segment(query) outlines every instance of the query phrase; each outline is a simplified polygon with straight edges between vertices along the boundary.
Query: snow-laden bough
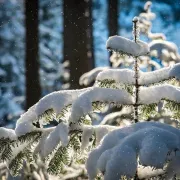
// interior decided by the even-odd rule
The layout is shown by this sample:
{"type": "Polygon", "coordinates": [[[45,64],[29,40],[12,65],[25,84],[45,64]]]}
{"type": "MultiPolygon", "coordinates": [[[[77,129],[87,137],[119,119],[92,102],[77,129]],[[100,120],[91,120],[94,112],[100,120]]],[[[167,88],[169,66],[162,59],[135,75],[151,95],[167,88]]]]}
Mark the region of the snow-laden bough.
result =
{"type": "Polygon", "coordinates": [[[21,115],[16,124],[16,127],[15,131],[18,136],[23,135],[32,131],[41,130],[43,129],[37,128],[37,127],[33,125],[33,122],[38,120],[39,116],[40,116],[46,111],[52,109],[57,116],[66,106],[67,106],[72,104],[73,102],[81,93],[86,91],[92,88],[84,88],[86,89],[76,90],[67,90],[54,92],[47,95],[41,99],[35,105],[30,108],[29,108],[27,112],[21,115]]]}
{"type": "Polygon", "coordinates": [[[97,101],[107,103],[126,104],[126,105],[131,104],[133,104],[133,97],[128,93],[124,90],[116,89],[105,88],[93,87],[93,88],[81,94],[74,102],[72,106],[71,113],[70,118],[69,116],[69,121],[75,123],[79,121],[80,117],[84,116],[93,111],[93,108],[92,103],[97,101]]]}
{"type": "MultiPolygon", "coordinates": [[[[175,78],[176,80],[180,80],[180,63],[178,63],[172,66],[168,67],[167,67],[157,70],[150,72],[139,72],[139,80],[138,78],[139,85],[149,85],[163,81],[175,78]]],[[[135,77],[135,73],[133,70],[129,69],[108,69],[99,73],[96,79],[98,81],[102,81],[107,79],[112,80],[113,80],[117,83],[120,83],[133,85],[135,84],[135,80],[134,75],[135,77]]]]}
{"type": "Polygon", "coordinates": [[[138,56],[147,55],[149,53],[149,49],[148,44],[144,43],[146,42],[140,41],[140,40],[136,43],[129,39],[119,36],[115,35],[117,36],[112,36],[107,40],[106,47],[107,49],[111,50],[125,54],[131,55],[136,57],[138,56]]]}
{"type": "Polygon", "coordinates": [[[107,180],[113,179],[114,180],[119,180],[121,176],[125,176],[129,178],[133,178],[137,170],[138,160],[139,157],[139,163],[145,166],[150,166],[161,170],[168,161],[166,160],[171,160],[171,163],[168,164],[167,172],[169,177],[173,177],[174,174],[176,174],[178,168],[173,165],[178,164],[174,155],[169,156],[170,153],[175,151],[180,150],[180,130],[177,129],[165,124],[160,123],[148,122],[142,123],[137,123],[133,125],[120,129],[115,130],[106,135],[103,140],[101,144],[90,153],[86,163],[86,166],[89,177],[91,180],[95,178],[98,172],[101,171],[104,175],[104,179],[107,180]],[[173,169],[170,173],[169,171],[173,169]]]}

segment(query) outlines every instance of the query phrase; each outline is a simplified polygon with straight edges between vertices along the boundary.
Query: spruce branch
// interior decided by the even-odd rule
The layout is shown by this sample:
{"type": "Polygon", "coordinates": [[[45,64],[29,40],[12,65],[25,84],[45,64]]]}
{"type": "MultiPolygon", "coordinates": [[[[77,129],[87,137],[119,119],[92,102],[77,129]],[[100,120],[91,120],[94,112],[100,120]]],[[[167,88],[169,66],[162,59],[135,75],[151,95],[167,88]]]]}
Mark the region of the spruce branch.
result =
{"type": "Polygon", "coordinates": [[[61,173],[65,165],[69,165],[71,163],[72,159],[72,149],[80,150],[79,149],[79,143],[77,144],[74,143],[78,142],[77,137],[78,134],[82,132],[74,130],[70,132],[71,135],[70,140],[67,146],[65,147],[60,146],[56,151],[52,159],[50,160],[47,171],[51,174],[57,175],[61,173]]]}
{"type": "Polygon", "coordinates": [[[172,118],[178,121],[179,123],[180,119],[180,103],[177,103],[177,102],[166,99],[163,99],[166,101],[165,108],[166,109],[170,111],[171,111],[172,115],[173,113],[172,118]]]}
{"type": "MultiPolygon", "coordinates": [[[[26,161],[29,163],[33,162],[33,144],[38,142],[38,141],[41,137],[41,132],[37,131],[34,131],[18,137],[17,141],[14,141],[12,145],[15,149],[19,147],[21,144],[25,144],[25,147],[13,157],[13,150],[9,144],[9,146],[5,152],[4,150],[4,155],[6,155],[6,161],[10,161],[8,166],[12,175],[15,176],[16,176],[19,174],[19,170],[22,169],[24,161],[26,161]]],[[[18,151],[18,150],[19,149],[15,150],[18,151]]]]}
{"type": "Polygon", "coordinates": [[[19,152],[15,158],[13,158],[9,165],[9,167],[10,171],[13,176],[17,176],[20,172],[19,172],[23,167],[23,165],[25,161],[29,163],[31,163],[35,160],[33,160],[33,155],[31,154],[33,154],[31,145],[28,146],[23,150],[19,152]]]}
{"type": "Polygon", "coordinates": [[[42,132],[38,131],[33,131],[28,133],[27,133],[24,135],[18,137],[18,141],[21,143],[29,142],[34,141],[32,142],[37,142],[41,137],[42,132]]]}
{"type": "Polygon", "coordinates": [[[12,154],[12,147],[14,144],[15,140],[12,140],[8,138],[1,138],[0,141],[0,149],[1,155],[0,156],[2,161],[6,161],[6,160],[10,159],[10,158],[12,154]]]}
{"type": "Polygon", "coordinates": [[[139,108],[140,116],[141,118],[146,120],[155,116],[158,114],[157,109],[157,104],[153,103],[154,104],[144,105],[140,105],[139,108]]]}
{"type": "Polygon", "coordinates": [[[38,121],[42,123],[39,124],[45,125],[48,124],[55,119],[56,119],[56,117],[55,113],[53,109],[49,109],[47,110],[42,114],[38,117],[38,121]]]}
{"type": "Polygon", "coordinates": [[[133,85],[126,83],[128,84],[115,82],[115,80],[109,79],[105,79],[103,80],[98,80],[96,81],[96,85],[99,87],[105,88],[120,89],[126,90],[126,91],[132,95],[133,95],[133,85]]]}

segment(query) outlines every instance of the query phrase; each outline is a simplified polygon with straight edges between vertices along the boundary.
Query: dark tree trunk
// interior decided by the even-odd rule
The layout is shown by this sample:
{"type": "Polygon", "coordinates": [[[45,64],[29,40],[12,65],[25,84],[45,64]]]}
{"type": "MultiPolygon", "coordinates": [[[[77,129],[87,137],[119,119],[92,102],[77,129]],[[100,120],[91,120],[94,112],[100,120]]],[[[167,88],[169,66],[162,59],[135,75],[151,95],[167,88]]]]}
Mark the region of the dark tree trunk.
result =
{"type": "MultiPolygon", "coordinates": [[[[108,22],[109,36],[117,35],[118,33],[118,0],[108,0],[108,22]]],[[[112,66],[111,62],[110,61],[110,66],[112,66]]],[[[110,51],[110,55],[111,57],[111,53],[110,51]]]]}
{"type": "Polygon", "coordinates": [[[26,68],[26,109],[27,109],[37,102],[40,99],[41,95],[41,90],[39,74],[39,45],[38,26],[38,0],[25,0],[25,12],[26,18],[25,22],[26,28],[26,62],[25,60],[26,68]]]}
{"type": "Polygon", "coordinates": [[[80,88],[79,81],[80,76],[84,73],[94,68],[94,58],[92,48],[93,48],[92,35],[92,24],[91,9],[91,5],[92,1],[90,0],[64,0],[63,8],[64,14],[64,61],[69,60],[70,64],[70,88],[72,89],[76,89],[80,88]]]}

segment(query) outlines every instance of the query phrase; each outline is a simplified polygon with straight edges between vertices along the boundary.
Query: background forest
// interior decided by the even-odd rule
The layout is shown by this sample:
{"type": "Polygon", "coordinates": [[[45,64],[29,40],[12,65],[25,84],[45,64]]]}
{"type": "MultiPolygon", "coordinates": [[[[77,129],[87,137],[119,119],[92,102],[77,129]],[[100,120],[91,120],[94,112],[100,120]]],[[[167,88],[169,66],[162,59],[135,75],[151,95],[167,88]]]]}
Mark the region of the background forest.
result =
{"type": "MultiPolygon", "coordinates": [[[[130,38],[131,36],[131,21],[133,17],[143,11],[145,1],[133,0],[99,0],[87,1],[87,5],[83,4],[81,7],[77,5],[79,1],[65,1],[63,7],[63,1],[59,0],[39,0],[38,5],[36,0],[30,2],[21,0],[1,0],[0,3],[0,91],[0,126],[6,126],[13,128],[17,117],[26,109],[38,101],[40,97],[56,90],[71,88],[80,88],[78,81],[82,74],[96,67],[109,65],[109,55],[105,48],[105,43],[109,35],[113,35],[118,34],[130,38]],[[87,50],[82,45],[78,45],[77,41],[82,42],[84,37],[79,35],[86,31],[86,27],[88,31],[89,46],[87,50]],[[72,12],[79,17],[86,8],[87,17],[86,22],[78,21],[78,17],[66,16],[72,12]],[[70,57],[73,51],[78,52],[70,57]],[[87,58],[86,51],[89,51],[89,55],[87,58]],[[83,23],[87,24],[84,27],[83,23]],[[81,58],[79,60],[75,57],[81,58]]],[[[153,1],[153,12],[157,13],[153,23],[152,32],[161,32],[165,34],[168,40],[174,42],[179,48],[180,44],[179,34],[180,28],[180,4],[179,0],[159,0],[153,1]]],[[[148,41],[145,35],[142,40],[148,41]]]]}
{"type": "MultiPolygon", "coordinates": [[[[29,93],[29,99],[34,99],[34,104],[40,97],[40,90],[41,92],[41,96],[56,90],[70,87],[71,81],[69,78],[69,69],[67,60],[63,46],[64,40],[71,41],[68,43],[73,43],[72,39],[68,37],[73,36],[74,32],[70,30],[66,32],[63,24],[64,20],[63,3],[61,0],[39,0],[39,6],[31,9],[38,11],[38,25],[31,17],[34,14],[29,14],[25,10],[25,1],[21,0],[0,0],[0,42],[1,46],[0,51],[0,120],[0,126],[7,126],[14,127],[15,122],[11,121],[16,119],[26,107],[25,102],[26,97],[25,88],[29,85],[25,83],[26,75],[25,61],[27,61],[26,52],[30,54],[29,61],[35,61],[36,53],[38,53],[39,66],[39,77],[34,72],[38,70],[31,65],[32,72],[29,72],[30,79],[40,79],[40,87],[36,86],[37,90],[33,93],[30,86],[29,93]],[[26,40],[25,36],[26,28],[31,32],[36,34],[36,26],[38,26],[39,36],[38,40],[32,40],[28,48],[33,48],[35,54],[31,54],[31,51],[26,51],[26,40]],[[29,23],[25,23],[26,16],[30,16],[30,19],[29,23]],[[67,33],[67,39],[62,35],[67,33]]],[[[92,13],[89,22],[92,27],[91,32],[93,36],[91,38],[91,63],[77,68],[78,73],[71,76],[77,76],[77,80],[85,71],[85,69],[89,70],[95,67],[109,65],[109,55],[105,48],[105,43],[109,35],[118,34],[127,37],[131,37],[131,19],[136,15],[142,12],[145,1],[141,1],[121,0],[117,1],[99,0],[94,0],[88,4],[89,8],[92,13]],[[111,8],[108,3],[112,3],[111,8]],[[109,18],[110,24],[108,24],[108,19],[109,18]],[[85,66],[90,66],[86,68],[85,66]]],[[[178,12],[180,11],[180,2],[177,0],[163,0],[159,1],[153,1],[153,10],[156,14],[156,18],[153,22],[152,32],[162,32],[167,36],[167,40],[173,41],[179,48],[180,44],[179,34],[180,24],[180,16],[178,12]]],[[[83,49],[74,42],[74,45],[80,53],[83,62],[83,49]]],[[[67,51],[71,52],[73,47],[69,47],[67,51]]],[[[76,18],[69,21],[71,21],[76,24],[76,18]]],[[[81,29],[82,23],[76,25],[81,29]]],[[[70,6],[68,6],[66,11],[70,11],[70,6]]],[[[35,1],[32,1],[32,6],[34,6],[35,1]]],[[[75,84],[73,88],[80,85],[75,84]]],[[[75,63],[76,59],[72,59],[75,63]]],[[[72,3],[67,1],[67,4],[72,3]]],[[[73,8],[76,8],[75,3],[73,8]]],[[[147,41],[146,37],[143,38],[147,41]]]]}
{"type": "Polygon", "coordinates": [[[38,180],[73,179],[102,179],[106,180],[131,179],[135,180],[142,179],[159,179],[174,180],[180,177],[179,169],[180,165],[180,133],[179,129],[180,109],[180,72],[180,57],[179,53],[180,41],[180,0],[152,0],[152,2],[143,0],[0,0],[0,153],[0,179],[38,180]]]}

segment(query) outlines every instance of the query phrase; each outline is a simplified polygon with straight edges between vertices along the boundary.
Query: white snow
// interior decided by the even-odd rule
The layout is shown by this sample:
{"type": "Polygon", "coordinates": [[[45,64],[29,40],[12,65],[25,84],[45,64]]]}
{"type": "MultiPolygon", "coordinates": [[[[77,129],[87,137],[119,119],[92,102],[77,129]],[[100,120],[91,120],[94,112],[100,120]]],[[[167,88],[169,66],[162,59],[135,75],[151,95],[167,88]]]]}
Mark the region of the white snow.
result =
{"type": "Polygon", "coordinates": [[[44,148],[45,142],[50,133],[56,128],[54,127],[50,128],[47,128],[43,130],[42,136],[34,151],[34,154],[38,154],[36,153],[42,154],[41,150],[42,151],[44,151],[44,148]]]}
{"type": "Polygon", "coordinates": [[[99,158],[97,162],[97,167],[104,175],[105,172],[107,163],[109,159],[110,159],[113,152],[113,151],[111,148],[110,150],[106,150],[99,158]]]}
{"type": "MultiPolygon", "coordinates": [[[[150,72],[139,72],[139,85],[149,85],[155,83],[156,83],[173,78],[180,79],[180,63],[178,63],[172,66],[163,68],[150,72]]],[[[99,73],[96,79],[96,80],[101,81],[105,80],[106,79],[114,80],[118,83],[131,84],[135,85],[134,71],[130,69],[107,69],[109,70],[105,70],[99,73]]]]}
{"type": "Polygon", "coordinates": [[[15,140],[16,139],[16,135],[14,130],[5,128],[4,127],[0,127],[0,139],[3,138],[8,138],[12,140],[15,140]]]}
{"type": "Polygon", "coordinates": [[[146,42],[139,41],[136,43],[132,41],[129,39],[119,36],[112,36],[107,40],[106,47],[106,48],[111,50],[118,51],[118,52],[130,55],[135,56],[147,55],[149,53],[149,49],[148,44],[144,43],[146,42]]]}
{"type": "Polygon", "coordinates": [[[142,87],[140,88],[139,97],[139,102],[137,103],[144,104],[148,104],[157,103],[161,101],[159,100],[166,99],[180,103],[180,88],[178,87],[166,84],[165,85],[161,85],[149,87],[142,87]]]}
{"type": "Polygon", "coordinates": [[[111,179],[115,180],[119,179],[121,175],[125,175],[132,178],[135,174],[137,167],[137,154],[139,154],[139,159],[141,164],[145,166],[152,166],[156,168],[162,168],[167,160],[167,153],[180,148],[180,131],[177,129],[165,124],[152,122],[144,122],[142,123],[137,123],[128,127],[123,128],[115,130],[106,135],[103,140],[101,144],[90,153],[88,158],[86,164],[87,171],[90,179],[94,179],[96,177],[98,170],[102,170],[104,174],[104,179],[107,180],[111,179]]]}
{"type": "Polygon", "coordinates": [[[147,1],[144,5],[144,9],[146,12],[150,12],[151,10],[152,2],[151,1],[147,1]]]}
{"type": "Polygon", "coordinates": [[[128,84],[135,84],[134,71],[130,69],[107,69],[109,70],[105,70],[99,73],[96,79],[96,80],[101,81],[105,80],[106,79],[115,80],[116,82],[128,84]]]}
{"type": "Polygon", "coordinates": [[[126,124],[124,125],[130,125],[131,123],[130,121],[126,120],[123,119],[124,115],[126,118],[126,116],[131,114],[132,113],[132,109],[129,107],[125,108],[127,107],[123,107],[121,111],[113,112],[106,115],[100,123],[101,125],[108,124],[113,124],[113,122],[117,120],[117,119],[123,122],[124,123],[126,124]]]}
{"type": "Polygon", "coordinates": [[[163,60],[163,50],[167,50],[167,51],[169,55],[167,56],[172,57],[173,55],[173,60],[178,61],[180,61],[180,56],[178,52],[178,47],[172,42],[161,40],[153,40],[153,41],[149,43],[150,51],[156,50],[158,53],[157,59],[158,58],[162,60],[163,60]]]}
{"type": "Polygon", "coordinates": [[[39,115],[43,114],[46,110],[51,109],[53,109],[57,115],[58,114],[59,114],[63,108],[70,104],[83,92],[92,88],[84,88],[86,89],[76,90],[69,90],[59,91],[51,93],[39,100],[35,105],[30,108],[29,108],[27,112],[21,115],[16,124],[16,128],[15,131],[18,136],[22,135],[35,130],[41,130],[43,129],[37,128],[31,123],[37,119],[39,115]]]}
{"type": "Polygon", "coordinates": [[[90,84],[94,81],[95,81],[96,78],[98,74],[102,71],[106,69],[108,69],[108,67],[99,67],[95,68],[92,70],[84,74],[80,77],[79,84],[81,85],[85,85],[86,86],[90,84]]]}
{"type": "Polygon", "coordinates": [[[31,142],[26,142],[24,143],[17,143],[13,145],[15,146],[11,146],[12,150],[12,154],[10,158],[10,159],[5,163],[10,164],[15,157],[26,148],[27,148],[27,147],[30,143],[31,142]]]}
{"type": "Polygon", "coordinates": [[[145,166],[138,165],[138,171],[137,169],[139,179],[143,179],[147,178],[156,177],[156,176],[165,174],[165,170],[161,169],[152,169],[154,168],[149,166],[147,167],[143,167],[145,166]]]}
{"type": "Polygon", "coordinates": [[[164,80],[170,79],[171,77],[169,73],[171,69],[171,67],[166,67],[168,68],[162,68],[154,71],[148,72],[140,72],[139,84],[143,85],[147,85],[160,82],[164,80]]]}
{"type": "Polygon", "coordinates": [[[37,116],[34,110],[35,108],[35,106],[31,106],[33,107],[29,108],[27,112],[21,115],[21,116],[18,120],[16,124],[15,132],[17,136],[20,136],[35,130],[38,129],[34,126],[33,125],[32,123],[35,119],[36,121],[37,116]]]}
{"type": "Polygon", "coordinates": [[[93,132],[93,127],[91,126],[83,126],[82,140],[81,145],[81,150],[84,151],[85,149],[85,147],[86,149],[89,144],[90,138],[92,137],[94,130],[93,132]]]}
{"type": "Polygon", "coordinates": [[[140,13],[139,17],[140,16],[142,18],[144,18],[148,20],[153,20],[156,16],[156,14],[151,12],[152,1],[151,3],[151,1],[147,1],[144,6],[145,13],[140,13]]]}
{"type": "Polygon", "coordinates": [[[174,65],[173,68],[172,67],[169,73],[170,76],[173,77],[174,77],[178,80],[180,80],[180,63],[178,63],[174,65]]]}
{"type": "Polygon", "coordinates": [[[162,33],[154,33],[148,32],[148,38],[152,39],[153,40],[162,39],[160,40],[165,40],[166,38],[164,34],[162,33]]]}
{"type": "Polygon", "coordinates": [[[113,148],[111,156],[109,157],[108,158],[105,171],[104,180],[108,180],[112,179],[115,180],[119,180],[121,176],[126,175],[127,178],[132,177],[133,177],[136,171],[137,165],[136,155],[136,151],[131,147],[125,144],[123,145],[125,146],[118,145],[113,148]]]}
{"type": "Polygon", "coordinates": [[[35,108],[35,112],[37,116],[41,115],[43,112],[49,109],[53,109],[57,115],[58,114],[59,114],[64,107],[72,103],[78,96],[79,95],[83,92],[87,90],[89,88],[84,88],[86,89],[76,90],[67,90],[59,91],[51,93],[48,95],[44,97],[37,103],[35,108]]]}
{"type": "Polygon", "coordinates": [[[140,18],[144,18],[149,20],[153,20],[156,16],[155,13],[149,12],[151,13],[140,13],[139,17],[140,15],[140,18]]]}
{"type": "Polygon", "coordinates": [[[117,129],[117,127],[116,126],[102,125],[97,125],[93,126],[89,125],[84,125],[82,129],[83,130],[82,137],[82,141],[81,148],[83,152],[88,146],[90,141],[90,139],[92,136],[94,134],[96,138],[96,143],[95,141],[96,146],[99,145],[100,142],[106,134],[107,134],[111,131],[115,129],[117,129]]]}
{"type": "Polygon", "coordinates": [[[41,157],[45,157],[49,155],[57,146],[60,142],[62,147],[67,146],[68,142],[69,142],[68,133],[69,132],[68,125],[62,122],[63,123],[58,124],[54,130],[50,133],[44,141],[44,143],[42,147],[41,148],[40,153],[41,157]]]}
{"type": "Polygon", "coordinates": [[[154,66],[157,70],[160,69],[161,69],[161,65],[158,63],[152,60],[150,60],[149,59],[148,64],[154,66]]]}
{"type": "Polygon", "coordinates": [[[119,127],[107,125],[95,125],[97,126],[93,126],[95,132],[96,138],[96,145],[99,145],[104,136],[109,133],[109,132],[118,128],[119,127]]]}
{"type": "Polygon", "coordinates": [[[131,104],[133,103],[133,99],[131,95],[130,94],[123,90],[119,90],[115,89],[105,88],[93,87],[93,88],[88,90],[80,95],[74,102],[72,105],[71,114],[69,120],[73,122],[77,122],[80,118],[81,117],[88,114],[89,113],[93,111],[92,103],[97,101],[109,103],[114,102],[117,104],[131,104]]]}

